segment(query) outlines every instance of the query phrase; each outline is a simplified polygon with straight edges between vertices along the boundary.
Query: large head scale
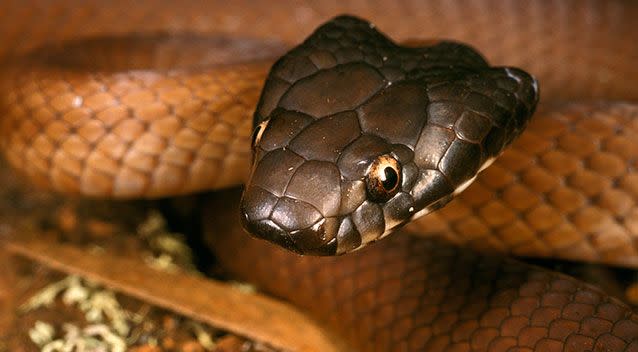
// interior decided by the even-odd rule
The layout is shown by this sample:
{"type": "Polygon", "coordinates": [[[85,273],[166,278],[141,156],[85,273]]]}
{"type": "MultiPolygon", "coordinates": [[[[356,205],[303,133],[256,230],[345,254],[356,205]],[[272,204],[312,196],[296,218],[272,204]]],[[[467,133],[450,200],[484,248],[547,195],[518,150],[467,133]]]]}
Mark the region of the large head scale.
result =
{"type": "Polygon", "coordinates": [[[471,182],[479,171],[493,160],[525,127],[535,107],[538,97],[537,83],[529,74],[514,68],[490,67],[478,53],[464,45],[451,42],[439,42],[428,47],[410,48],[399,46],[380,33],[369,23],[353,17],[341,16],[318,28],[304,43],[289,52],[274,65],[267,80],[255,114],[253,143],[254,165],[242,199],[241,210],[244,227],[253,234],[303,254],[332,255],[352,251],[380,238],[401,224],[442,206],[471,182]]]}

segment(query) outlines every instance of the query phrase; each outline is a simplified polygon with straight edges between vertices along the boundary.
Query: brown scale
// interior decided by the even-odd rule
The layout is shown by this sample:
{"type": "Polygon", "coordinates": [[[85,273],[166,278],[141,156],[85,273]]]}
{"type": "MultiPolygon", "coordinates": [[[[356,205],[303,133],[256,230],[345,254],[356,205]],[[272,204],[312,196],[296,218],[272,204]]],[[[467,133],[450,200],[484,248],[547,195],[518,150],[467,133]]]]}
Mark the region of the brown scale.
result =
{"type": "MultiPolygon", "coordinates": [[[[4,70],[9,56],[41,45],[99,35],[127,35],[132,33],[185,32],[257,39],[260,47],[280,42],[289,47],[300,42],[319,24],[340,13],[354,13],[373,22],[397,40],[427,37],[450,38],[466,42],[481,50],[492,64],[516,65],[534,74],[542,84],[541,109],[523,136],[456,201],[423,219],[428,226],[410,225],[480,249],[527,255],[553,256],[636,266],[637,252],[635,244],[638,231],[636,158],[636,108],[630,104],[586,104],[586,99],[631,100],[636,98],[638,45],[630,45],[638,6],[628,2],[541,1],[525,3],[502,1],[404,1],[396,6],[383,2],[365,4],[355,1],[326,2],[186,1],[176,7],[172,1],[116,1],[103,4],[69,0],[48,4],[36,1],[4,1],[0,15],[0,56],[4,70]],[[568,99],[581,101],[577,105],[557,110],[550,104],[568,99]]],[[[253,243],[235,252],[244,239],[225,236],[218,252],[226,264],[241,276],[253,278],[275,294],[320,312],[320,319],[332,328],[352,327],[342,332],[351,344],[365,350],[409,349],[508,351],[514,345],[522,351],[584,350],[636,351],[638,318],[624,304],[572,279],[497,257],[486,257],[443,245],[434,240],[415,240],[396,234],[359,254],[335,259],[303,259],[253,243]],[[412,287],[397,293],[396,287],[412,283],[412,287]],[[405,299],[411,291],[422,299],[405,299]]],[[[33,73],[18,75],[18,88],[2,89],[0,139],[9,160],[32,180],[49,188],[93,195],[156,196],[240,183],[248,176],[251,114],[269,64],[247,66],[242,76],[210,67],[216,78],[194,72],[178,79],[161,72],[157,75],[130,73],[113,76],[35,66],[33,73]],[[68,93],[82,96],[83,112],[72,109],[79,101],[68,93]],[[203,104],[178,104],[193,98],[203,104]],[[115,102],[128,104],[126,109],[112,106],[115,102]],[[128,148],[139,144],[143,153],[128,148]],[[117,174],[134,178],[118,181],[117,174]],[[190,171],[207,168],[211,174],[190,171]],[[194,111],[199,118],[185,120],[194,111]],[[216,99],[204,103],[203,97],[216,99]],[[180,137],[168,134],[181,131],[180,137]]],[[[3,71],[2,87],[9,81],[3,71]]],[[[215,207],[209,215],[223,214],[215,207]]]]}
{"type": "Polygon", "coordinates": [[[351,255],[335,257],[301,257],[249,237],[232,222],[233,210],[227,207],[229,198],[236,199],[236,194],[226,192],[226,199],[212,200],[205,212],[212,215],[205,220],[209,243],[224,266],[244,280],[255,282],[262,289],[307,309],[328,328],[339,333],[356,351],[488,351],[493,352],[516,351],[635,351],[638,346],[638,317],[623,303],[592,287],[567,276],[535,267],[498,255],[480,255],[437,239],[417,239],[405,233],[396,233],[351,255]]]}
{"type": "Polygon", "coordinates": [[[441,236],[456,243],[491,252],[503,252],[523,256],[555,257],[572,260],[585,260],[632,267],[638,266],[638,177],[637,171],[638,142],[637,107],[629,104],[596,104],[588,106],[572,105],[557,111],[538,113],[518,140],[478,177],[477,181],[447,207],[409,225],[409,229],[420,234],[441,236]]]}
{"type": "Polygon", "coordinates": [[[441,207],[474,178],[479,169],[486,165],[519,134],[527,123],[538,101],[538,86],[533,77],[517,68],[489,66],[475,50],[459,43],[440,41],[430,46],[408,48],[397,45],[366,21],[350,16],[340,16],[321,26],[301,44],[291,50],[274,64],[267,78],[255,115],[255,125],[260,127],[260,137],[253,140],[253,171],[247,183],[240,209],[244,227],[253,234],[303,254],[333,255],[346,253],[380,239],[398,226],[436,207],[441,207]],[[384,175],[374,172],[375,165],[384,160],[393,160],[394,184],[385,191],[373,185],[384,175]],[[278,130],[290,114],[301,115],[304,122],[278,130]],[[349,187],[349,183],[365,181],[365,187],[349,187]],[[338,207],[340,199],[353,208],[338,207]]]}

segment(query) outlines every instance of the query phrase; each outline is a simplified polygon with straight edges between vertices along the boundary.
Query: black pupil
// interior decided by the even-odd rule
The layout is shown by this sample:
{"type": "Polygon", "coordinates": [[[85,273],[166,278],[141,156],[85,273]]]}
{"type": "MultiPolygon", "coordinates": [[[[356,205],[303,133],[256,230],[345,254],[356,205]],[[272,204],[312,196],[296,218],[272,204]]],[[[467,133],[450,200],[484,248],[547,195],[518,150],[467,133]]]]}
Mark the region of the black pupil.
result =
{"type": "Polygon", "coordinates": [[[391,167],[387,167],[383,170],[385,178],[382,180],[382,184],[385,190],[389,191],[395,188],[398,182],[398,175],[396,171],[391,167]]]}

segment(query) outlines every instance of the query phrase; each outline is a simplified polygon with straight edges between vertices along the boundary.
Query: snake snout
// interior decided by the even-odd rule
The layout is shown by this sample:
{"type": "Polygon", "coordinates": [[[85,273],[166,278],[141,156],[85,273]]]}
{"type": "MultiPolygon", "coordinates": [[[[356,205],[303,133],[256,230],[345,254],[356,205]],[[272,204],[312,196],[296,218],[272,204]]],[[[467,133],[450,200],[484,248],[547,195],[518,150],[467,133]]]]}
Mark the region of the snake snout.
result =
{"type": "Polygon", "coordinates": [[[256,185],[245,190],[240,206],[242,223],[245,230],[255,237],[263,239],[300,254],[309,255],[335,255],[337,250],[336,231],[332,231],[333,218],[325,218],[311,205],[303,201],[287,197],[277,197],[256,185]]]}

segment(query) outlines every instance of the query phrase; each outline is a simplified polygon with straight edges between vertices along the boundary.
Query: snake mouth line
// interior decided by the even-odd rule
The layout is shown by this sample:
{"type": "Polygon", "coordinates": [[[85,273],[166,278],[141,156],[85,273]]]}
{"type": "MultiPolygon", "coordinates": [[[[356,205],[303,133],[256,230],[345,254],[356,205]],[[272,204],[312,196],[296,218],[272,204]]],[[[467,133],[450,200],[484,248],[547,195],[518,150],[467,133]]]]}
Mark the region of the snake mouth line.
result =
{"type": "Polygon", "coordinates": [[[326,224],[327,220],[323,218],[306,228],[289,231],[285,229],[270,219],[250,220],[247,214],[242,212],[242,223],[244,228],[256,237],[273,243],[298,254],[304,255],[325,256],[329,256],[337,254],[337,240],[335,235],[327,236],[326,224]]]}

